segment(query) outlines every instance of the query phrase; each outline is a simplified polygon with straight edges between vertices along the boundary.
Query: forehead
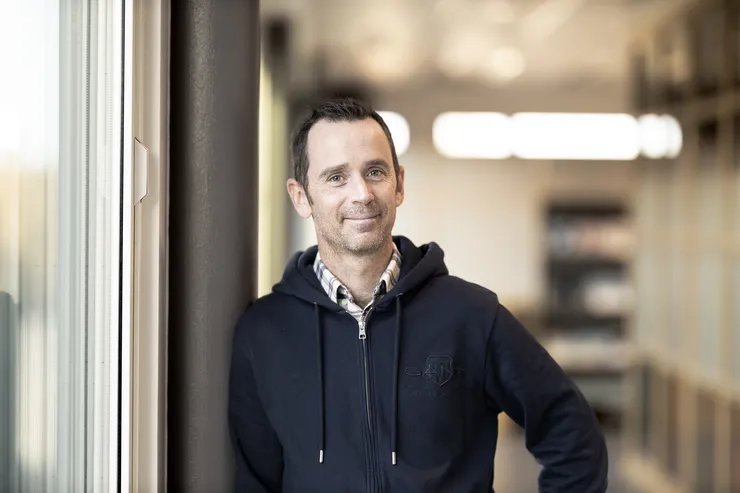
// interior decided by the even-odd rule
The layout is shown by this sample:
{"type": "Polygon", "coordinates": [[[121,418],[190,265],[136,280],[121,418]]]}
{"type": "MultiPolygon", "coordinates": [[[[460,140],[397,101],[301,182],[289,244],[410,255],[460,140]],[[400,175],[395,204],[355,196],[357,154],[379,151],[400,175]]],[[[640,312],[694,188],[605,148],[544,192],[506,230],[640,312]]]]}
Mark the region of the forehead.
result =
{"type": "Polygon", "coordinates": [[[364,120],[333,122],[322,120],[316,123],[309,132],[307,142],[307,152],[309,160],[309,173],[316,173],[327,167],[346,163],[351,165],[377,159],[382,159],[389,163],[392,159],[390,147],[387,138],[380,125],[370,117],[364,120]]]}

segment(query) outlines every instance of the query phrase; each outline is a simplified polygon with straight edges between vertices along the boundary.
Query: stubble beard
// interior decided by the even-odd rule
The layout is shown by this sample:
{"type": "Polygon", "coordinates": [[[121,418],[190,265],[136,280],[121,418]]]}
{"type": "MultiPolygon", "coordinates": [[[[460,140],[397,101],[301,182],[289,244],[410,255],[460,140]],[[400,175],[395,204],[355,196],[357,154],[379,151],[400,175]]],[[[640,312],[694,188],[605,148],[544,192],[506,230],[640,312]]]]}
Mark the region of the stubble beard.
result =
{"type": "Polygon", "coordinates": [[[391,236],[395,218],[395,214],[391,211],[384,211],[376,228],[372,232],[372,240],[368,239],[359,244],[352,242],[353,238],[349,237],[350,233],[346,233],[341,230],[341,226],[335,229],[333,228],[326,228],[321,224],[317,224],[317,234],[329,248],[339,255],[366,256],[374,254],[385,246],[391,236]]]}

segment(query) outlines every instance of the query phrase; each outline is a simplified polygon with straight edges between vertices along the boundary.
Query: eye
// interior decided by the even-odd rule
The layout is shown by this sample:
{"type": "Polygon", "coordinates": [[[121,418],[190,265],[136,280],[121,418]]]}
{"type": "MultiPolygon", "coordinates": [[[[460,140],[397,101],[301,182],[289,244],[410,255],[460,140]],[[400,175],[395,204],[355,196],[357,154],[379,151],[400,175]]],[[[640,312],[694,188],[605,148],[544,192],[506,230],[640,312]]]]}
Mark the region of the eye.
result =
{"type": "Polygon", "coordinates": [[[330,176],[327,181],[335,183],[338,183],[341,179],[342,178],[341,175],[337,174],[330,176]]]}
{"type": "Polygon", "coordinates": [[[369,174],[370,176],[377,177],[383,176],[385,174],[383,170],[379,169],[374,169],[369,172],[369,174]]]}

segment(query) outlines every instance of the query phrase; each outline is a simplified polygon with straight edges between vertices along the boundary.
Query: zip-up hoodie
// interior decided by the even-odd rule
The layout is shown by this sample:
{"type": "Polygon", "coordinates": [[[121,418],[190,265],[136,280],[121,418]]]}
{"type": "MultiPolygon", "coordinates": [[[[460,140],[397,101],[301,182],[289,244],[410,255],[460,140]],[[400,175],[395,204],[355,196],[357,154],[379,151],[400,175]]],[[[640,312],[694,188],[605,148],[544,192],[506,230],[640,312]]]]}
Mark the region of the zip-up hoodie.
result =
{"type": "Polygon", "coordinates": [[[448,274],[441,249],[435,242],[418,247],[405,237],[393,237],[403,256],[400,280],[367,317],[366,338],[360,339],[358,322],[325,294],[312,267],[317,246],[293,256],[272,293],[257,300],[239,320],[234,337],[230,387],[229,421],[236,462],[236,491],[243,493],[356,493],[361,492],[428,493],[487,493],[491,492],[499,413],[504,412],[524,429],[526,446],[543,467],[538,480],[541,493],[601,493],[607,488],[607,454],[604,438],[586,400],[547,352],[499,301],[494,292],[448,274]]]}

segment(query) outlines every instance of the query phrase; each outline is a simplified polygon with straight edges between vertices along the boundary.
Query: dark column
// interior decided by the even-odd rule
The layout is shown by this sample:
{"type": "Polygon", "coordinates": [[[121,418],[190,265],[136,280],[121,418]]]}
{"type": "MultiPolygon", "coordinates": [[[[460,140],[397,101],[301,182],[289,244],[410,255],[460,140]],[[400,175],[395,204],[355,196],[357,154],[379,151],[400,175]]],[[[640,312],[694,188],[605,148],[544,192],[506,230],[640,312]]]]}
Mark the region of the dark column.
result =
{"type": "Polygon", "coordinates": [[[171,3],[171,44],[170,179],[168,369],[167,457],[168,491],[217,493],[231,491],[233,483],[233,462],[227,428],[227,392],[231,341],[234,325],[256,292],[259,56],[259,0],[179,0],[171,3]]]}

